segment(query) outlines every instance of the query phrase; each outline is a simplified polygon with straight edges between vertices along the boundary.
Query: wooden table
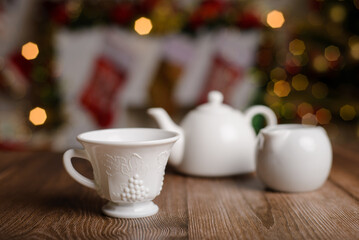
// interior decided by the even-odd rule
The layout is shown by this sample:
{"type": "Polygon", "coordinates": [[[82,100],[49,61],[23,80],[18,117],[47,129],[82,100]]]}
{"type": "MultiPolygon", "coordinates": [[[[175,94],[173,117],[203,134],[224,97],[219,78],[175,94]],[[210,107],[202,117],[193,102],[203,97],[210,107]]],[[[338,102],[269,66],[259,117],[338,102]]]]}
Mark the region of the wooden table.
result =
{"type": "MultiPolygon", "coordinates": [[[[299,194],[290,194],[274,192],[264,188],[255,175],[249,175],[212,179],[188,177],[178,174],[171,170],[167,171],[163,191],[154,201],[161,208],[157,215],[141,219],[114,219],[102,215],[100,208],[105,202],[95,192],[80,185],[70,178],[62,166],[62,154],[43,152],[0,152],[0,239],[116,239],[123,237],[138,239],[184,238],[197,239],[359,239],[359,152],[336,146],[334,150],[334,161],[329,180],[318,191],[299,194]]],[[[88,175],[92,171],[86,161],[74,160],[77,170],[88,175]]]]}

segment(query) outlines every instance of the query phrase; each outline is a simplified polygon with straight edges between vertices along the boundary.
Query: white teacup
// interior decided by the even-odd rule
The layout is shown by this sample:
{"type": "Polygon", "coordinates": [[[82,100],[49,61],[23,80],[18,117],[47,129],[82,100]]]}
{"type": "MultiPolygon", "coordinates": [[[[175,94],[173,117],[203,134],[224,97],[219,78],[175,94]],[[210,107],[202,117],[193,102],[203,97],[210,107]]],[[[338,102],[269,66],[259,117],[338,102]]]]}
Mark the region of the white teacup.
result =
{"type": "Polygon", "coordinates": [[[260,180],[269,187],[276,190],[288,192],[298,192],[311,191],[319,188],[326,180],[330,172],[332,161],[332,150],[330,142],[325,130],[319,126],[315,126],[296,124],[282,124],[268,127],[261,130],[258,137],[257,151],[256,160],[257,174],[260,180]]]}
{"type": "Polygon", "coordinates": [[[125,128],[121,129],[111,129],[86,132],[79,135],[77,139],[83,146],[85,150],[75,149],[71,149],[65,152],[63,156],[63,160],[65,168],[71,177],[84,186],[97,190],[98,194],[109,201],[102,209],[105,214],[112,217],[127,218],[134,218],[150,216],[158,213],[158,206],[151,201],[160,194],[163,182],[166,164],[173,144],[179,139],[179,135],[174,132],[159,129],[143,128],[125,128]],[[94,175],[94,180],[88,179],[76,171],[71,162],[72,157],[83,158],[89,160],[92,166],[94,175]]]}

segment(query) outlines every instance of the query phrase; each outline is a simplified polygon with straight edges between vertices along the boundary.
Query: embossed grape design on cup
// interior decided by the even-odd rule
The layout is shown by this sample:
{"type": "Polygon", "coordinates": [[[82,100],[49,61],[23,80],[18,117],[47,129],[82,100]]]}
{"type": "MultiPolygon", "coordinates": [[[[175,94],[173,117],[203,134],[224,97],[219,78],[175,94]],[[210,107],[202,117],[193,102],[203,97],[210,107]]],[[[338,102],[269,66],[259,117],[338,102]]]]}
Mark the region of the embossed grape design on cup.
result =
{"type": "Polygon", "coordinates": [[[149,189],[149,188],[144,186],[143,184],[143,180],[140,180],[138,174],[135,174],[135,176],[128,179],[128,186],[123,189],[125,190],[121,193],[120,197],[122,201],[129,202],[143,201],[144,199],[148,197],[149,189]]]}
{"type": "Polygon", "coordinates": [[[92,131],[81,134],[76,138],[83,146],[85,150],[75,149],[71,149],[65,152],[63,157],[65,169],[78,182],[90,188],[97,190],[98,194],[109,201],[102,209],[105,214],[112,217],[127,218],[134,218],[150,216],[158,212],[158,206],[151,201],[161,192],[164,178],[164,172],[171,149],[173,145],[179,138],[179,134],[169,131],[158,129],[134,128],[112,129],[92,131]],[[94,174],[94,181],[83,176],[74,169],[71,162],[71,157],[77,157],[89,160],[92,166],[94,174]]]}

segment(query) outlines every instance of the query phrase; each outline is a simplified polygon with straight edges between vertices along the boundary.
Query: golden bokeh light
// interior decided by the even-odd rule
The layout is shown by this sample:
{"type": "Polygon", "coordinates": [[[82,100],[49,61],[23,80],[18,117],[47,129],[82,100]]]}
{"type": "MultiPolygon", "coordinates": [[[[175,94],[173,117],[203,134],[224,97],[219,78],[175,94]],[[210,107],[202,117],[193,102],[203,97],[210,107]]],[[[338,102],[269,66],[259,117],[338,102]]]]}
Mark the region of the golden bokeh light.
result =
{"type": "Polygon", "coordinates": [[[36,58],[38,56],[39,52],[38,45],[32,42],[29,42],[25,44],[22,47],[21,53],[24,58],[28,60],[32,60],[36,58]]]}
{"type": "Polygon", "coordinates": [[[299,104],[297,110],[297,114],[301,117],[302,117],[308,113],[313,113],[313,109],[312,105],[306,102],[302,102],[304,103],[299,104]]]}
{"type": "Polygon", "coordinates": [[[267,23],[270,27],[275,28],[281,28],[285,21],[285,19],[282,12],[275,10],[273,10],[267,14],[267,23]]]}
{"type": "Polygon", "coordinates": [[[357,43],[352,46],[354,47],[351,47],[351,51],[350,52],[353,58],[357,60],[359,60],[359,43],[357,43]]]}
{"type": "Polygon", "coordinates": [[[343,106],[340,109],[340,115],[343,120],[348,121],[354,119],[356,115],[356,112],[354,107],[350,105],[347,104],[343,106]]]}
{"type": "Polygon", "coordinates": [[[47,118],[47,115],[45,110],[39,107],[35,107],[37,108],[32,109],[29,114],[29,120],[32,124],[36,126],[44,124],[47,118]]]}
{"type": "Polygon", "coordinates": [[[289,46],[289,50],[292,54],[296,56],[298,55],[302,55],[304,53],[305,49],[306,48],[304,43],[303,41],[298,39],[294,39],[294,40],[290,42],[289,46]]]}
{"type": "Polygon", "coordinates": [[[359,9],[359,0],[353,0],[353,2],[356,8],[359,9]]]}
{"type": "Polygon", "coordinates": [[[348,44],[350,48],[350,53],[354,59],[359,60],[359,36],[353,36],[349,38],[348,44]]]}
{"type": "Polygon", "coordinates": [[[279,97],[287,97],[291,90],[291,88],[288,82],[283,80],[279,80],[281,81],[277,81],[274,85],[273,92],[279,97]]]}
{"type": "Polygon", "coordinates": [[[273,95],[266,93],[264,95],[264,101],[266,105],[270,105],[274,103],[275,102],[277,102],[279,98],[275,95],[273,93],[273,95]]]}
{"type": "Polygon", "coordinates": [[[353,45],[359,43],[359,36],[355,35],[354,35],[350,37],[348,41],[348,43],[349,47],[353,47],[353,45]]]}
{"type": "Polygon", "coordinates": [[[316,117],[319,123],[323,125],[325,124],[329,124],[331,120],[332,116],[331,112],[327,109],[326,108],[323,108],[319,109],[316,113],[316,117]]]}
{"type": "Polygon", "coordinates": [[[140,35],[145,35],[149,34],[152,29],[152,23],[150,19],[143,17],[140,18],[135,21],[135,23],[134,28],[136,32],[140,35]]]}
{"type": "Polygon", "coordinates": [[[315,115],[311,113],[309,113],[305,114],[302,118],[302,124],[311,125],[317,125],[318,122],[316,117],[315,115]]]}
{"type": "Polygon", "coordinates": [[[324,54],[325,58],[329,61],[337,61],[339,59],[340,55],[340,51],[338,47],[332,45],[330,46],[326,48],[325,47],[325,52],[324,54]]]}
{"type": "Polygon", "coordinates": [[[280,116],[282,105],[279,101],[277,101],[270,105],[270,108],[275,112],[277,116],[280,116]]]}
{"type": "Polygon", "coordinates": [[[327,71],[328,67],[328,62],[324,56],[320,55],[319,55],[315,57],[313,61],[313,65],[314,69],[318,72],[323,72],[327,71]]]}
{"type": "Polygon", "coordinates": [[[277,67],[273,69],[270,73],[270,77],[273,82],[276,82],[280,80],[285,80],[287,77],[286,71],[283,68],[277,67]]]}
{"type": "Polygon", "coordinates": [[[314,97],[318,99],[322,99],[326,97],[328,94],[328,89],[327,85],[321,82],[316,82],[318,83],[313,84],[312,89],[312,93],[314,97]]]}
{"type": "Polygon", "coordinates": [[[272,96],[276,96],[275,95],[273,91],[274,87],[274,83],[273,81],[269,81],[267,84],[266,89],[267,93],[272,96]]]}
{"type": "Polygon", "coordinates": [[[281,115],[286,119],[294,119],[296,115],[296,106],[292,103],[287,103],[283,105],[281,109],[281,115]]]}
{"type": "Polygon", "coordinates": [[[292,86],[295,90],[300,91],[301,91],[305,90],[308,86],[309,82],[306,76],[302,74],[298,74],[294,76],[293,75],[292,82],[292,86]]]}
{"type": "Polygon", "coordinates": [[[330,9],[329,14],[329,15],[332,21],[338,23],[342,22],[346,17],[346,11],[344,7],[345,6],[339,5],[335,5],[330,9]]]}

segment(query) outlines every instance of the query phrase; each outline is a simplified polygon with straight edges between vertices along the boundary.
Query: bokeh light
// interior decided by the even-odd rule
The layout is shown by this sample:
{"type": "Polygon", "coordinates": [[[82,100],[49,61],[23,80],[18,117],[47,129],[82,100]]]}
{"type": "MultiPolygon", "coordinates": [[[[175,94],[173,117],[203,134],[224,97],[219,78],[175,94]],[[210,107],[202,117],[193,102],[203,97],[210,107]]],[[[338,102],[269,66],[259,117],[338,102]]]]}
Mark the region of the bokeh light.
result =
{"type": "Polygon", "coordinates": [[[281,113],[282,104],[278,101],[270,105],[270,108],[275,112],[278,117],[279,115],[280,117],[281,113]]]}
{"type": "Polygon", "coordinates": [[[319,109],[316,113],[316,117],[318,122],[323,125],[325,124],[329,124],[331,120],[332,116],[330,111],[329,110],[325,108],[323,108],[319,109]]]}
{"type": "Polygon", "coordinates": [[[355,118],[356,114],[356,112],[353,106],[347,104],[343,106],[340,109],[340,115],[343,120],[348,121],[349,121],[355,118]]]}
{"type": "Polygon", "coordinates": [[[273,94],[274,95],[268,94],[270,93],[265,93],[264,96],[264,100],[265,104],[269,106],[269,105],[273,104],[273,103],[278,101],[279,98],[273,94]]]}
{"type": "Polygon", "coordinates": [[[303,41],[298,39],[294,39],[294,40],[290,42],[289,47],[289,51],[294,55],[302,55],[304,53],[305,49],[305,45],[303,41]]]}
{"type": "Polygon", "coordinates": [[[323,72],[327,71],[328,67],[328,63],[325,57],[321,55],[319,55],[315,57],[313,61],[313,65],[314,69],[318,72],[323,72]]]}
{"type": "Polygon", "coordinates": [[[329,61],[337,61],[340,56],[340,51],[338,47],[332,45],[326,48],[325,49],[325,55],[324,53],[325,58],[329,61]]]}
{"type": "Polygon", "coordinates": [[[344,6],[337,4],[339,5],[335,5],[332,7],[331,8],[329,12],[329,15],[332,21],[338,23],[343,22],[346,17],[346,11],[344,7],[344,6]]]}
{"type": "Polygon", "coordinates": [[[267,14],[267,23],[270,27],[275,28],[281,28],[285,21],[285,19],[282,12],[275,10],[273,10],[267,14]]]}
{"type": "Polygon", "coordinates": [[[302,117],[308,113],[313,113],[313,109],[312,105],[306,102],[302,102],[304,103],[299,104],[297,108],[297,114],[301,117],[302,117]]]}
{"type": "Polygon", "coordinates": [[[359,60],[359,36],[353,36],[349,38],[348,43],[348,44],[350,48],[350,53],[354,59],[359,60]]]}
{"type": "Polygon", "coordinates": [[[353,0],[353,2],[356,8],[359,9],[359,0],[353,0]]]}
{"type": "Polygon", "coordinates": [[[280,80],[285,80],[287,77],[286,71],[283,68],[277,67],[273,69],[270,73],[270,77],[273,82],[276,82],[280,80]]]}
{"type": "Polygon", "coordinates": [[[269,81],[267,84],[266,89],[267,93],[272,96],[276,96],[275,95],[273,91],[274,87],[274,83],[273,81],[269,81]]]}
{"type": "Polygon", "coordinates": [[[314,97],[318,99],[322,99],[326,97],[328,93],[328,89],[327,85],[321,82],[318,82],[312,85],[312,93],[314,97]]]}
{"type": "Polygon", "coordinates": [[[282,80],[275,82],[273,92],[279,97],[287,97],[291,90],[291,88],[288,82],[283,80],[282,80]]]}
{"type": "Polygon", "coordinates": [[[37,108],[32,109],[29,114],[29,121],[35,126],[44,124],[47,118],[47,115],[45,110],[39,107],[35,107],[37,108]]]}
{"type": "Polygon", "coordinates": [[[152,29],[152,23],[150,19],[143,17],[140,18],[135,21],[135,23],[134,28],[136,32],[140,35],[145,35],[149,34],[152,29]]]}
{"type": "Polygon", "coordinates": [[[300,91],[301,91],[305,90],[308,86],[309,82],[306,76],[302,74],[298,74],[294,76],[293,75],[292,82],[292,86],[295,90],[300,91]]]}
{"type": "Polygon", "coordinates": [[[286,103],[282,106],[281,111],[281,115],[286,119],[294,119],[296,115],[296,106],[292,103],[286,103]]]}
{"type": "Polygon", "coordinates": [[[302,124],[313,125],[317,125],[318,122],[316,117],[315,115],[311,113],[309,113],[305,114],[302,118],[302,124]]]}
{"type": "Polygon", "coordinates": [[[22,50],[21,53],[24,58],[28,60],[32,60],[36,58],[38,56],[39,52],[38,45],[32,42],[28,42],[22,46],[22,50]]]}

